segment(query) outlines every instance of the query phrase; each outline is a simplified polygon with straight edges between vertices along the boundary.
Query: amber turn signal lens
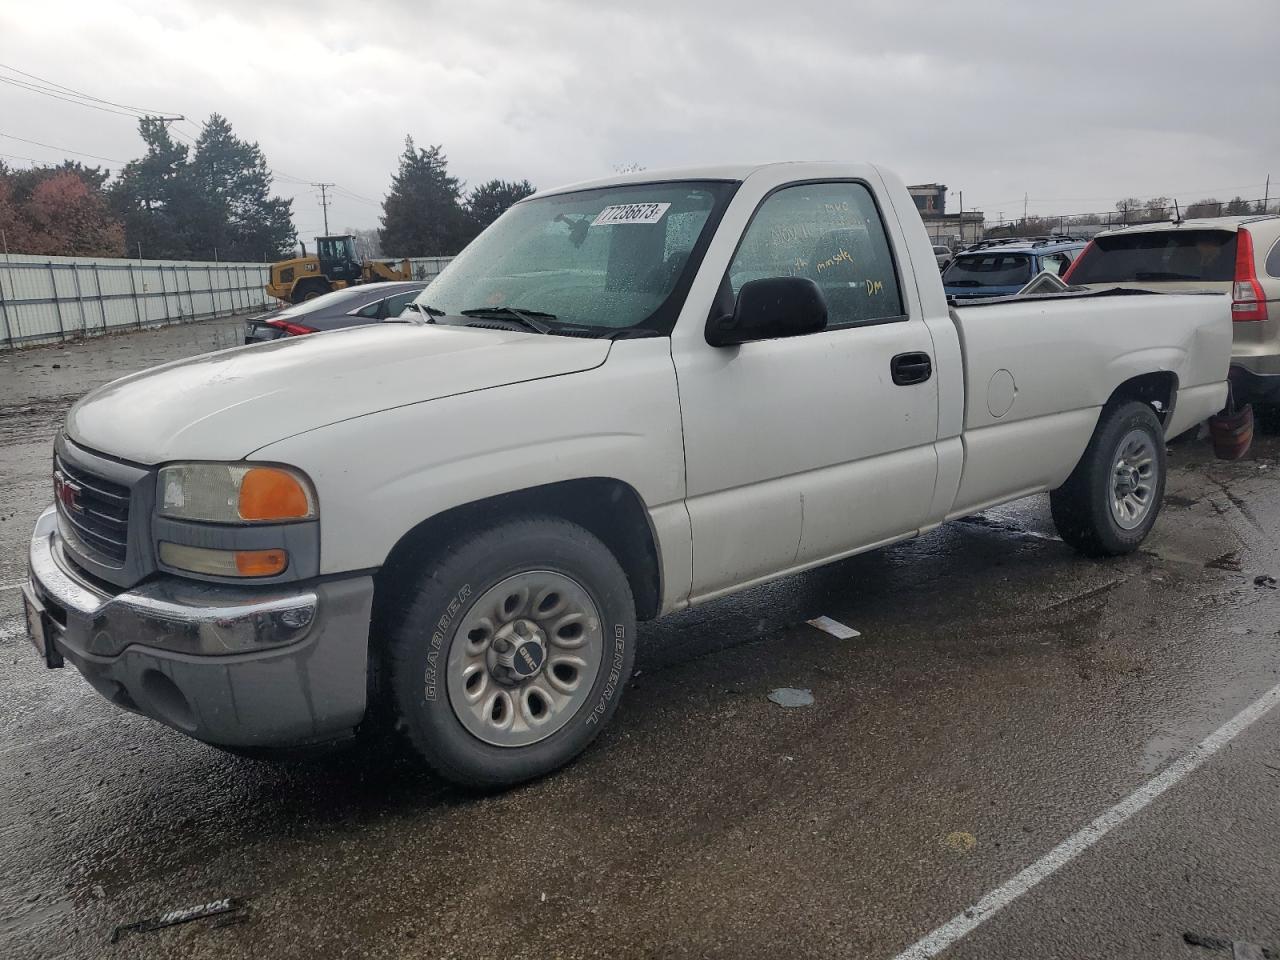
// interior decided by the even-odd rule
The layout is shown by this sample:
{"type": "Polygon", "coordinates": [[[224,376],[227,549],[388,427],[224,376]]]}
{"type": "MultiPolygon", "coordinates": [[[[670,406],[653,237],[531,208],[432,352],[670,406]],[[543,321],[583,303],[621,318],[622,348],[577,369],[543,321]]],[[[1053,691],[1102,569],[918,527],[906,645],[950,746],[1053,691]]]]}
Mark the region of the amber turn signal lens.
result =
{"type": "Polygon", "coordinates": [[[270,549],[251,551],[236,551],[235,556],[236,568],[239,575],[249,577],[260,577],[277,575],[286,569],[288,561],[287,553],[280,549],[270,549]]]}
{"type": "Polygon", "coordinates": [[[225,577],[265,577],[278,575],[288,568],[288,552],[277,548],[258,550],[219,550],[161,541],[159,545],[160,560],[169,567],[196,573],[225,577]]]}
{"type": "Polygon", "coordinates": [[[314,515],[308,492],[300,481],[288,471],[271,467],[253,467],[246,472],[240,482],[238,512],[241,518],[246,521],[303,519],[314,515]]]}

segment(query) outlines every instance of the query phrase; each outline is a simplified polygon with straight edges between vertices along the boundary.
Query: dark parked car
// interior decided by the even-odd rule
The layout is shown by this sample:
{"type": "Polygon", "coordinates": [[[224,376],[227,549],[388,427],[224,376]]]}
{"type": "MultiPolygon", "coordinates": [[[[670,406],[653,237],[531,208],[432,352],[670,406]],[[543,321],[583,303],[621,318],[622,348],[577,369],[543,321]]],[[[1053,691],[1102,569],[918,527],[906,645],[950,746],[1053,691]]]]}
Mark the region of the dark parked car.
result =
{"type": "Polygon", "coordinates": [[[1041,240],[1013,240],[982,243],[957,255],[943,271],[942,278],[946,296],[959,299],[1005,296],[1015,294],[1033,278],[1046,269],[1057,276],[1065,273],[1072,261],[1085,246],[1085,240],[1048,238],[1041,240]]]}
{"type": "Polygon", "coordinates": [[[247,344],[379,322],[397,317],[427,285],[426,281],[392,282],[355,286],[328,293],[299,304],[290,305],[246,320],[244,340],[247,344]]]}

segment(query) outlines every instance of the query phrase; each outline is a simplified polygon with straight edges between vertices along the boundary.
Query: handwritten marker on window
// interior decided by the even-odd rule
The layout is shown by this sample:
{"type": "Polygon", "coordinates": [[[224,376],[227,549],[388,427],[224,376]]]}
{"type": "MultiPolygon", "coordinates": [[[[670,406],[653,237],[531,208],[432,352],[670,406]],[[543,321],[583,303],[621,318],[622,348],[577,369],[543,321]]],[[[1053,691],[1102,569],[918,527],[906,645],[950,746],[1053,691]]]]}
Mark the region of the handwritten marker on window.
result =
{"type": "Polygon", "coordinates": [[[846,640],[861,636],[860,632],[827,616],[820,616],[813,619],[807,620],[806,623],[839,639],[846,640]]]}

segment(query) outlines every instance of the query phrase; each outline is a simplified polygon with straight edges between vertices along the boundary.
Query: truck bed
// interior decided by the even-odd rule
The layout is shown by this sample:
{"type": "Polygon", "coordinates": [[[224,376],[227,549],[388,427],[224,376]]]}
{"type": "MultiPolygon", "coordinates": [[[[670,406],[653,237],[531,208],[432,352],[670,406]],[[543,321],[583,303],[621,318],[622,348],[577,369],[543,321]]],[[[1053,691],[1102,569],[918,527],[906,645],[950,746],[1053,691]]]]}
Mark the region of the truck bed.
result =
{"type": "Polygon", "coordinates": [[[1222,409],[1227,395],[1222,376],[1231,352],[1230,302],[1220,294],[1167,294],[1103,291],[1000,298],[953,306],[950,311],[960,339],[965,381],[963,432],[964,464],[952,516],[972,511],[1014,488],[1028,492],[1058,487],[1069,474],[1088,441],[1103,406],[1119,385],[1139,375],[1168,384],[1162,416],[1167,436],[1172,437],[1222,409]],[[1099,298],[1108,298],[1106,309],[1100,309],[1099,298]]]}

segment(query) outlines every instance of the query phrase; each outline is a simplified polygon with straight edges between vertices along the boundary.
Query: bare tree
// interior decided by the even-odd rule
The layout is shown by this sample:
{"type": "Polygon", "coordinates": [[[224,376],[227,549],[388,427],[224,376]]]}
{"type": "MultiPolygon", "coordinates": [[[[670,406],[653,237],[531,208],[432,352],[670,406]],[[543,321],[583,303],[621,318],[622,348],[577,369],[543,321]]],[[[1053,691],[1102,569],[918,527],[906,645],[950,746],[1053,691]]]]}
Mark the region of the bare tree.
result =
{"type": "Polygon", "coordinates": [[[1184,216],[1188,218],[1199,218],[1219,216],[1222,211],[1222,202],[1214,198],[1205,198],[1191,204],[1186,208],[1184,216]]]}
{"type": "Polygon", "coordinates": [[[353,236],[357,255],[362,260],[379,258],[383,256],[380,240],[379,231],[375,228],[362,229],[351,227],[346,227],[345,232],[353,236]]]}

